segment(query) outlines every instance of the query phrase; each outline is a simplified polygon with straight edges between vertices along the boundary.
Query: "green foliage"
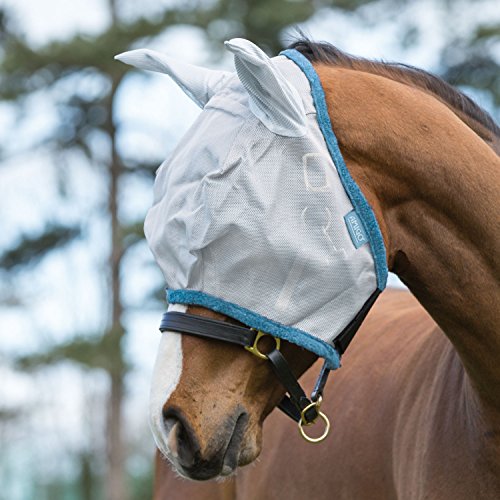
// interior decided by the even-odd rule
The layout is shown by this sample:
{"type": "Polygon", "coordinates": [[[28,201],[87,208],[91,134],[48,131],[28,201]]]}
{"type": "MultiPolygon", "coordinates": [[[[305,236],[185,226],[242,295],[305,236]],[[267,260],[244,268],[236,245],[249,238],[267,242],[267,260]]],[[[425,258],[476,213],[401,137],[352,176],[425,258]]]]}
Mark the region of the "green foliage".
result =
{"type": "Polygon", "coordinates": [[[32,266],[38,263],[42,258],[55,249],[60,248],[71,242],[80,235],[80,228],[76,226],[71,227],[54,223],[47,225],[42,234],[22,236],[11,248],[4,251],[0,254],[0,270],[12,271],[22,267],[32,266]]]}
{"type": "Polygon", "coordinates": [[[125,248],[129,248],[140,241],[144,240],[145,236],[144,237],[143,220],[137,222],[123,227],[122,230],[123,237],[125,248]]]}
{"type": "Polygon", "coordinates": [[[125,362],[121,353],[121,341],[122,335],[118,332],[110,331],[98,336],[95,335],[75,338],[68,342],[49,347],[45,351],[32,354],[19,356],[14,361],[16,368],[27,372],[42,369],[48,366],[54,365],[63,361],[68,361],[76,363],[86,369],[102,369],[109,373],[123,375],[129,368],[125,362]]]}
{"type": "Polygon", "coordinates": [[[443,54],[442,62],[445,69],[443,75],[451,84],[471,87],[488,92],[492,97],[493,102],[496,107],[500,107],[500,67],[498,54],[500,49],[500,24],[479,25],[469,39],[459,41],[455,40],[451,42],[443,54]]]}
{"type": "Polygon", "coordinates": [[[0,423],[2,424],[6,422],[14,421],[15,420],[19,417],[19,413],[20,413],[18,409],[6,408],[4,408],[0,407],[0,423]]]}

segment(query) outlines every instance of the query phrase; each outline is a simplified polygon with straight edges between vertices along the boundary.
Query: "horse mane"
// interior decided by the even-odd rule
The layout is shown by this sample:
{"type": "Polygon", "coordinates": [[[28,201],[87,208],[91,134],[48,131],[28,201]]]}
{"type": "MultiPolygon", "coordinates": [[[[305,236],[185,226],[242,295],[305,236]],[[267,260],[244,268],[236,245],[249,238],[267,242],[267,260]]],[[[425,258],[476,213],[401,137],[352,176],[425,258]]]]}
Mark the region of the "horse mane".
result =
{"type": "MultiPolygon", "coordinates": [[[[302,39],[293,43],[290,47],[298,51],[311,61],[370,73],[386,77],[404,84],[420,88],[428,93],[432,94],[441,101],[460,113],[470,118],[483,126],[500,140],[500,128],[489,114],[467,96],[440,78],[424,70],[406,64],[371,60],[347,54],[331,44],[314,42],[306,39],[302,39]]],[[[480,134],[487,141],[487,139],[480,134]]]]}

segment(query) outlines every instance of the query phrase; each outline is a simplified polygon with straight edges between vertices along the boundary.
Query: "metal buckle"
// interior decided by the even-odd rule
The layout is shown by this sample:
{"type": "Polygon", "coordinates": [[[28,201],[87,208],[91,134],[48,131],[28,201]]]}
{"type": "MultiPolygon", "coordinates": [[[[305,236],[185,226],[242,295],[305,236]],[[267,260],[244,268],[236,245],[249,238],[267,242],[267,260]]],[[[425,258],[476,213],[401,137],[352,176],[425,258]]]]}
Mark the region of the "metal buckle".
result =
{"type": "Polygon", "coordinates": [[[254,342],[252,346],[244,346],[244,348],[256,356],[261,359],[267,360],[268,356],[262,353],[258,348],[258,343],[260,339],[264,336],[269,336],[274,339],[276,344],[275,347],[276,350],[280,350],[281,339],[279,338],[258,330],[254,342]]]}
{"type": "Polygon", "coordinates": [[[322,402],[322,398],[323,397],[319,396],[317,401],[313,401],[302,410],[300,418],[298,425],[301,436],[307,441],[311,443],[318,443],[324,440],[328,436],[330,429],[330,423],[328,417],[324,413],[320,411],[320,407],[322,402]],[[316,438],[312,438],[306,434],[304,428],[312,425],[316,423],[319,416],[322,419],[325,425],[325,429],[322,435],[316,438]],[[316,407],[317,414],[316,418],[309,422],[306,420],[305,415],[308,410],[313,407],[316,407]]]}

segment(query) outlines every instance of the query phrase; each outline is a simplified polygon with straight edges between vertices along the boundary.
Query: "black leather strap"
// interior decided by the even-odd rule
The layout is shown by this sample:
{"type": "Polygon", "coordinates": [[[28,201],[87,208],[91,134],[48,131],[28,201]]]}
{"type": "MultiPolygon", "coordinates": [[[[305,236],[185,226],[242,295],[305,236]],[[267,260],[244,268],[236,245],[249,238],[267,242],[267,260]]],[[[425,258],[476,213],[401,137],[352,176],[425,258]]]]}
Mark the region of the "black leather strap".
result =
{"type": "Polygon", "coordinates": [[[329,375],[331,370],[327,366],[325,361],[322,367],[311,396],[311,401],[317,401],[322,395],[329,375]]]}
{"type": "MultiPolygon", "coordinates": [[[[276,349],[267,354],[269,360],[272,368],[277,377],[288,392],[289,398],[285,397],[282,401],[279,406],[287,415],[291,416],[294,420],[299,421],[301,417],[301,413],[307,406],[311,404],[311,400],[306,395],[290,368],[288,363],[280,351],[276,349]],[[287,401],[290,401],[297,410],[297,412],[293,411],[287,401]]],[[[317,411],[315,407],[311,407],[304,416],[307,421],[312,421],[318,416],[317,411]]]]}
{"type": "Polygon", "coordinates": [[[171,331],[224,341],[248,347],[254,344],[257,331],[247,327],[243,327],[225,322],[190,314],[172,311],[164,313],[162,319],[160,326],[160,332],[171,331]]]}
{"type": "Polygon", "coordinates": [[[279,409],[292,419],[297,422],[301,419],[301,413],[294,404],[289,397],[285,396],[279,404],[278,407],[279,409]]]}
{"type": "Polygon", "coordinates": [[[348,346],[354,337],[360,326],[381,292],[381,290],[377,288],[370,296],[356,315],[346,327],[336,338],[333,343],[336,350],[341,355],[345,352],[348,346]]]}
{"type": "Polygon", "coordinates": [[[288,392],[292,400],[298,407],[300,411],[307,406],[310,402],[306,395],[290,368],[289,364],[279,350],[275,349],[266,355],[271,363],[271,366],[274,372],[288,392]]]}

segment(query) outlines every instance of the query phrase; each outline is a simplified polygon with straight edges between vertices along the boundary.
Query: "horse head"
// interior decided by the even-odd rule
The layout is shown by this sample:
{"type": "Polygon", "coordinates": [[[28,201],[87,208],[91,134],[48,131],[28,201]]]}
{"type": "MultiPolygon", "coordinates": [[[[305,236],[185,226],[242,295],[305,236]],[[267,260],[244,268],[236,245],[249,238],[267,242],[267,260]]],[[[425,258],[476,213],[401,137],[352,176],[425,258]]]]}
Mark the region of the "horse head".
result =
{"type": "Polygon", "coordinates": [[[250,41],[238,39],[225,43],[235,58],[236,73],[200,69],[148,50],[130,51],[116,58],[141,68],[168,73],[202,109],[201,115],[169,159],[159,169],[155,183],[154,203],[145,221],[145,236],[166,279],[169,305],[152,382],[150,411],[151,425],[159,449],[182,475],[196,480],[231,474],[237,466],[252,462],[260,452],[263,420],[278,405],[302,426],[315,422],[320,415],[329,428],[327,420],[320,412],[321,392],[329,370],[339,367],[339,356],[385,284],[387,272],[383,241],[372,211],[347,171],[330,125],[319,79],[312,66],[295,50],[271,59],[250,41]],[[319,357],[325,361],[311,399],[304,394],[296,379],[319,357]]]}

